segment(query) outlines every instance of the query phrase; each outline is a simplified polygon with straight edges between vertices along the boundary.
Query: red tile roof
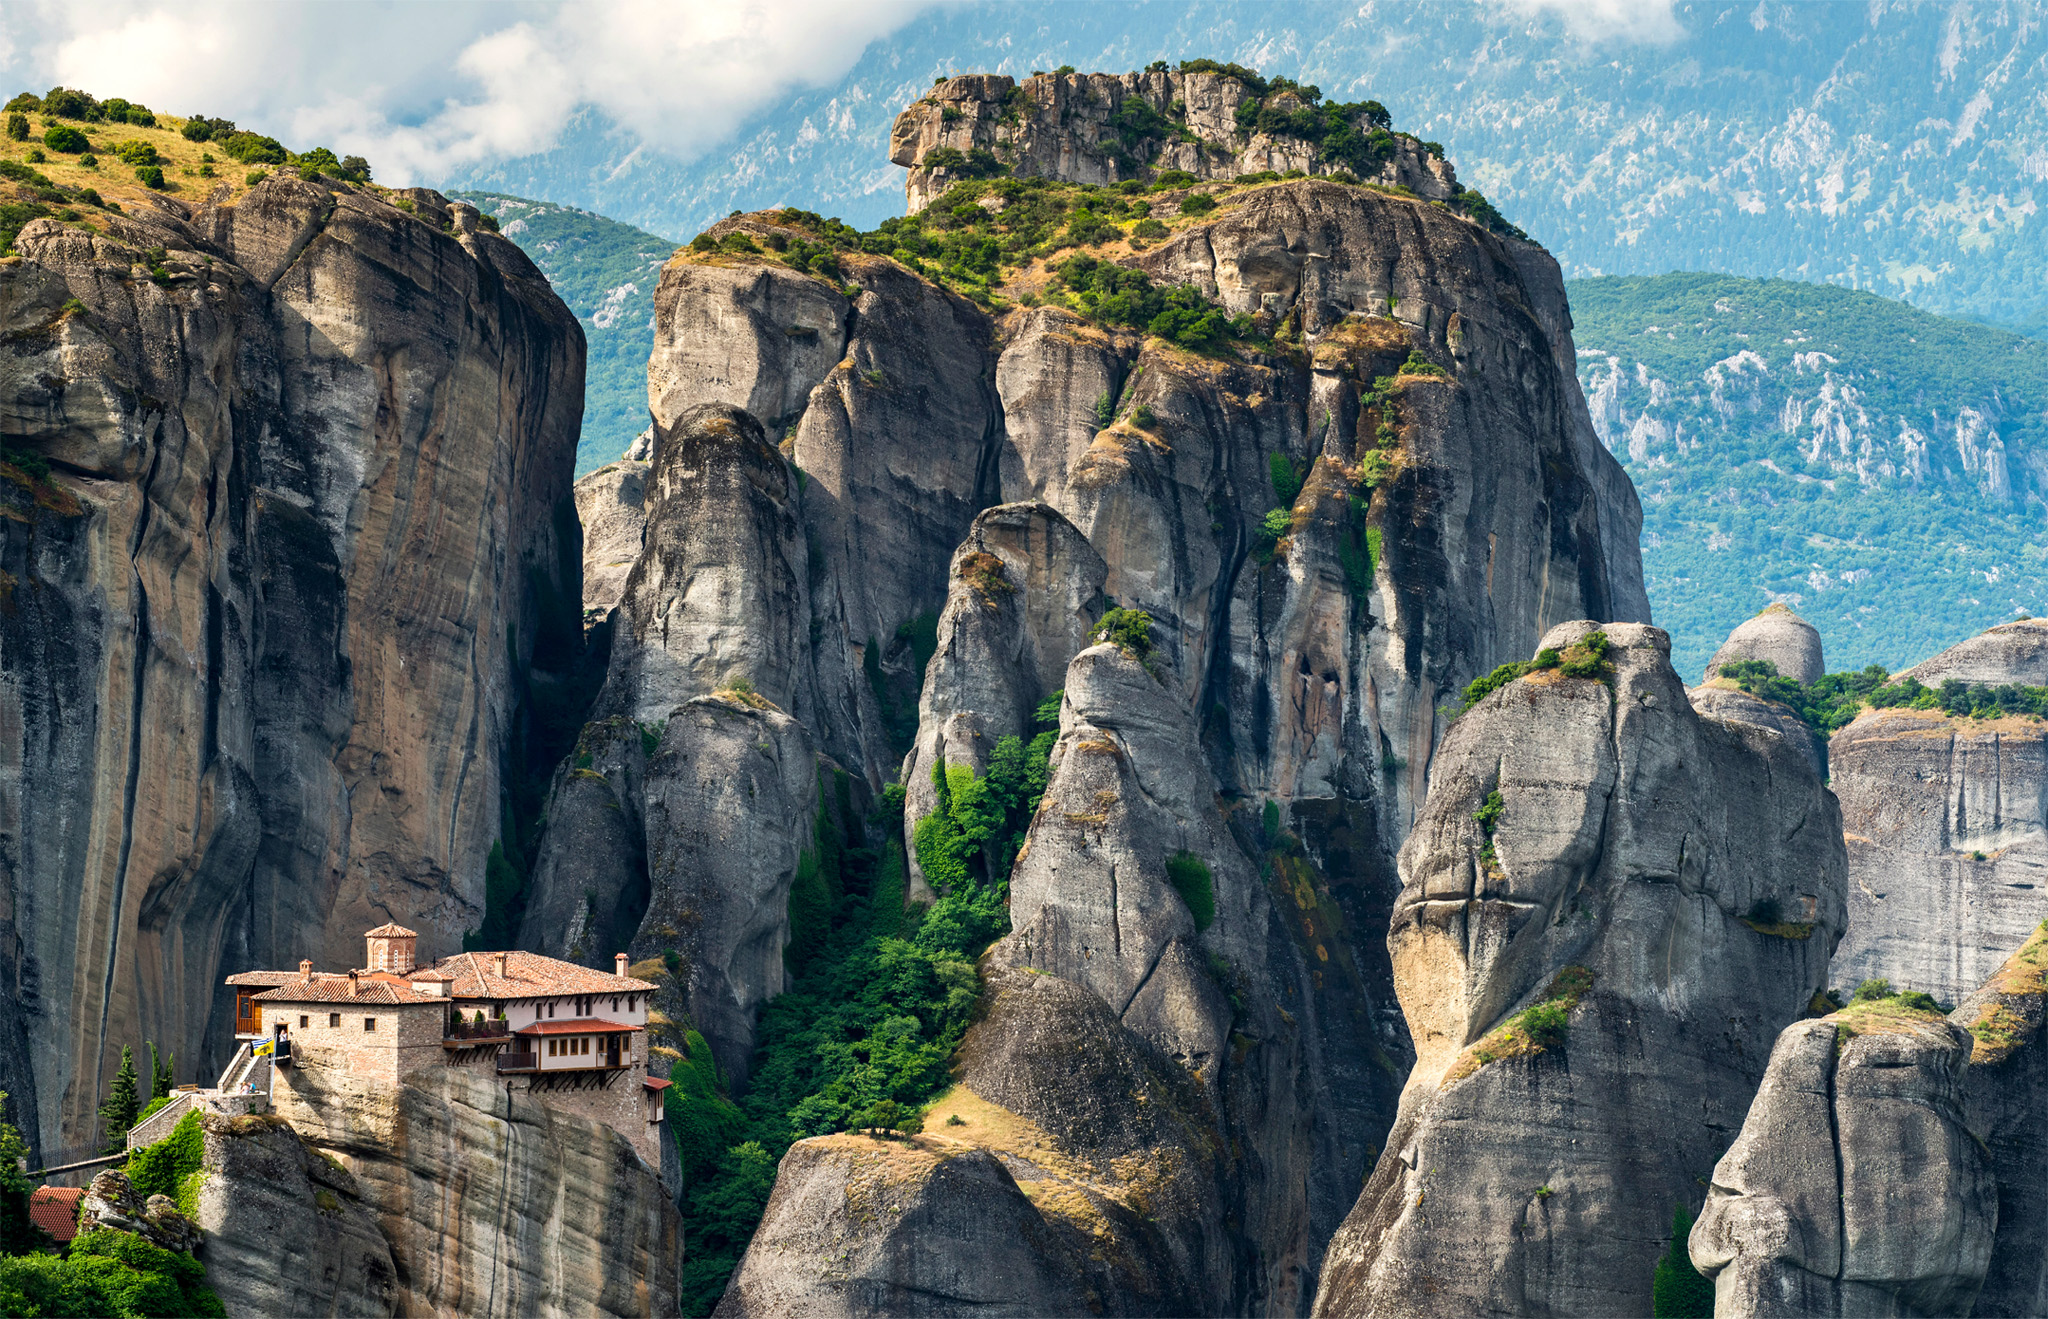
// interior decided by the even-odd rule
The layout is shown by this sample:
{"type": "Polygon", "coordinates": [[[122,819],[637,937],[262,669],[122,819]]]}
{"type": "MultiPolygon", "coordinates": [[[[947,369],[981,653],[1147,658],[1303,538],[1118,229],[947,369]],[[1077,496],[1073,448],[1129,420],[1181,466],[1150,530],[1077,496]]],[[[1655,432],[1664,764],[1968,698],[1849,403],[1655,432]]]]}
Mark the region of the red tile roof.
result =
{"type": "Polygon", "coordinates": [[[78,1233],[77,1221],[79,1204],[86,1193],[85,1188],[37,1187],[31,1191],[29,1206],[31,1218],[34,1224],[52,1237],[60,1244],[68,1244],[78,1233]]]}
{"type": "Polygon", "coordinates": [[[641,1026],[626,1025],[597,1019],[543,1021],[519,1028],[514,1033],[518,1035],[556,1035],[638,1031],[646,1029],[641,1026]]]}
{"type": "Polygon", "coordinates": [[[300,978],[300,972],[272,971],[257,970],[238,973],[227,978],[225,983],[235,986],[277,986],[300,978]]]}
{"type": "Polygon", "coordinates": [[[349,977],[317,974],[311,983],[302,983],[296,975],[287,983],[254,996],[255,1001],[263,1003],[334,1003],[397,1006],[444,1004],[446,1000],[417,993],[409,984],[365,977],[359,979],[356,993],[351,995],[349,977]]]}
{"type": "Polygon", "coordinates": [[[494,972],[496,953],[472,952],[438,960],[432,969],[454,976],[453,998],[511,1000],[564,995],[598,995],[651,991],[658,987],[653,983],[603,972],[529,952],[513,951],[506,953],[506,973],[502,978],[494,972]]]}
{"type": "Polygon", "coordinates": [[[396,937],[417,938],[416,932],[393,923],[389,923],[367,931],[365,937],[396,937]]]}
{"type": "Polygon", "coordinates": [[[651,1091],[657,1091],[668,1088],[673,1084],[669,1080],[650,1077],[643,1077],[643,1084],[644,1088],[651,1091]]]}
{"type": "MultiPolygon", "coordinates": [[[[388,1003],[445,1002],[444,997],[420,995],[406,988],[411,982],[452,981],[450,998],[512,1001],[546,997],[645,993],[658,988],[654,983],[599,971],[533,953],[514,951],[506,953],[506,974],[501,977],[495,972],[495,953],[473,952],[445,958],[404,978],[392,972],[361,972],[357,1000],[388,1003]]],[[[240,987],[268,987],[266,992],[254,996],[265,1002],[319,1002],[350,1001],[347,975],[317,972],[308,984],[299,972],[251,971],[229,976],[226,983],[240,987]]]]}

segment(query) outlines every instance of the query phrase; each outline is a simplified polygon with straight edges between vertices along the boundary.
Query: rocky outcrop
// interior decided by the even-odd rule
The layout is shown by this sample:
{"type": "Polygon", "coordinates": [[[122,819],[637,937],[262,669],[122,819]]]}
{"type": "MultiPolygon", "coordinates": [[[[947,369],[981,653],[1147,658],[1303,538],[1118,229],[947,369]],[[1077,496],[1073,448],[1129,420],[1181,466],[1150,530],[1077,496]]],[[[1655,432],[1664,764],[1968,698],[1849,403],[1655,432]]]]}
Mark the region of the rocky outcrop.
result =
{"type": "Polygon", "coordinates": [[[1688,697],[1695,710],[1705,716],[1729,722],[1743,723],[1776,732],[1799,753],[1815,776],[1824,780],[1828,777],[1827,742],[1791,708],[1775,701],[1763,699],[1742,690],[1729,680],[1716,678],[1690,690],[1688,697]]]}
{"type": "Polygon", "coordinates": [[[2022,619],[1992,627],[1895,676],[1897,681],[1911,676],[1929,687],[1938,687],[1945,681],[1995,685],[2013,683],[2029,686],[2048,686],[2048,619],[2022,619]]]}
{"type": "MultiPolygon", "coordinates": [[[[1409,189],[1425,199],[1442,200],[1461,192],[1450,164],[1410,135],[1383,134],[1380,157],[1369,164],[1325,152],[1308,139],[1256,130],[1240,135],[1239,107],[1258,109],[1264,90],[1221,72],[1162,72],[1036,74],[1022,82],[1004,75],[974,74],[943,80],[897,117],[891,132],[891,162],[911,168],[906,188],[910,210],[921,210],[957,180],[976,176],[966,153],[983,151],[1018,176],[1044,176],[1097,185],[1181,169],[1201,179],[1228,179],[1255,172],[1349,173],[1409,189]]],[[[1307,105],[1297,92],[1282,90],[1268,98],[1273,109],[1286,114],[1307,105]]],[[[1353,128],[1370,139],[1376,126],[1357,112],[1353,128]]]]}
{"type": "Polygon", "coordinates": [[[136,1189],[125,1172],[111,1169],[96,1173],[78,1207],[79,1232],[109,1229],[130,1233],[159,1248],[190,1255],[198,1250],[202,1239],[199,1226],[179,1212],[170,1198],[158,1193],[145,1197],[136,1189]]]}
{"type": "MultiPolygon", "coordinates": [[[[1848,987],[1877,976],[1952,1003],[1981,985],[2048,912],[2048,723],[2025,717],[1980,719],[1947,716],[1942,710],[1870,709],[1832,737],[1828,746],[1833,785],[1842,802],[1851,874],[1849,931],[1836,955],[1832,982],[1848,987]]],[[[2008,624],[1938,655],[1910,673],[1982,683],[2035,683],[2048,678],[2048,625],[2008,624]]]]}
{"type": "Polygon", "coordinates": [[[277,171],[232,206],[93,212],[93,227],[33,222],[0,269],[0,424],[9,446],[50,463],[47,481],[12,466],[0,488],[0,731],[1,941],[0,1082],[40,1146],[60,1151],[93,1143],[98,1101],[123,1041],[154,1039],[186,1061],[224,1056],[231,1046],[224,970],[297,962],[353,965],[361,930],[395,918],[447,952],[482,921],[486,857],[500,830],[502,784],[522,721],[529,668],[569,663],[576,649],[577,545],[569,485],[581,406],[583,344],[577,322],[515,245],[478,227],[475,210],[420,189],[397,195],[277,171]]]}
{"type": "Polygon", "coordinates": [[[1844,1012],[1787,1027],[1773,1050],[1768,1071],[1736,1141],[1714,1169],[1711,1191],[1689,1241],[1694,1265],[1714,1280],[1716,1316],[1970,1315],[1991,1253],[1998,1198],[1984,1150],[1965,1124],[1962,1103],[1972,1042],[1970,1034],[1934,1013],[1858,1004],[1844,1012]]]}
{"type": "MultiPolygon", "coordinates": [[[[1456,693],[1572,617],[1645,618],[1633,491],[1593,434],[1573,377],[1562,279],[1542,251],[1412,196],[1307,178],[1230,191],[1213,215],[1121,260],[1250,318],[1260,344],[1206,355],[1046,304],[989,311],[887,258],[840,246],[831,280],[805,273],[842,235],[790,210],[725,219],[666,268],[651,403],[659,429],[643,551],[617,608],[610,670],[579,770],[557,776],[533,904],[553,939],[609,857],[643,857],[647,908],[631,947],[691,962],[691,1013],[735,1078],[747,1062],[752,1009],[778,985],[787,873],[815,804],[795,772],[808,748],[862,807],[902,774],[907,834],[931,808],[936,763],[980,770],[1002,736],[1027,736],[1048,693],[1065,689],[1050,781],[1009,880],[1012,934],[984,959],[993,998],[963,1052],[962,1089],[989,1129],[937,1127],[870,1167],[860,1141],[796,1145],[726,1304],[751,1312],[975,1305],[1030,1308],[1075,1295],[1108,1313],[1303,1311],[1314,1293],[1322,1250],[1379,1150],[1407,1054],[1376,929],[1393,903],[1393,851],[1412,824],[1456,693]],[[1002,1240],[1006,1265],[972,1288],[896,1220],[859,1209],[876,1184],[938,1239],[1002,1240]],[[792,343],[786,309],[858,288],[825,355],[792,343]],[[1108,606],[1130,610],[1113,643],[1086,645],[1108,606]],[[995,1133],[1031,1129],[1031,1153],[995,1133]]],[[[1062,99],[1025,171],[1091,179],[1087,153],[1061,154],[1108,85],[1062,99]]],[[[1190,172],[1231,178],[1260,166],[1235,143],[1190,172]]],[[[1234,108],[1181,81],[1196,120],[1234,126],[1234,108]]],[[[1450,177],[1398,143],[1421,191],[1450,177]]]]}
{"type": "Polygon", "coordinates": [[[436,1068],[414,1073],[393,1091],[373,1091],[324,1131],[303,1133],[312,1144],[342,1156],[389,1245],[397,1269],[396,1308],[404,1314],[469,1315],[673,1315],[684,1248],[679,1215],[657,1176],[614,1129],[505,1090],[466,1068],[436,1068]]]}
{"type": "Polygon", "coordinates": [[[1997,1188],[1996,1229],[1987,1270],[1972,1315],[2016,1319],[2048,1313],[2048,1204],[2041,1191],[2048,1183],[2048,1136],[2039,1117],[2048,1088],[2048,1043],[2041,1030],[2048,1013],[2048,923],[2044,923],[1992,976],[1949,1015],[1951,1024],[1971,1033],[1973,1043],[1962,1106],[1967,1129],[1981,1139],[1997,1188]]]}
{"type": "MultiPolygon", "coordinates": [[[[903,767],[906,830],[937,808],[931,770],[940,760],[986,775],[989,756],[1004,736],[1029,737],[1035,711],[1061,683],[1069,661],[1089,644],[1088,634],[1105,607],[1102,590],[1108,569],[1090,543],[1057,511],[1036,501],[998,506],[979,515],[953,559],[950,595],[941,616],[918,710],[917,741],[903,767]]],[[[912,857],[913,883],[923,883],[912,857]]]]}
{"type": "Polygon", "coordinates": [[[651,464],[646,460],[652,449],[651,432],[642,436],[624,457],[576,481],[574,489],[576,507],[583,534],[583,608],[586,625],[600,621],[621,598],[628,577],[643,548],[646,519],[646,484],[651,464]]]}
{"type": "Polygon", "coordinates": [[[1487,696],[1452,727],[1433,769],[1430,799],[1401,853],[1402,889],[1389,936],[1395,979],[1418,1055],[1386,1153],[1327,1254],[1318,1314],[1642,1313],[1664,1223],[1737,1126],[1762,1075],[1770,1043],[1821,986],[1843,919],[1844,868],[1836,803],[1794,750],[1773,733],[1697,715],[1669,663],[1668,639],[1654,627],[1608,624],[1603,667],[1590,622],[1554,628],[1541,643],[1563,653],[1563,667],[1532,672],[1487,696]]]}
{"type": "Polygon", "coordinates": [[[1716,652],[1705,671],[1706,682],[1716,678],[1723,665],[1739,661],[1759,661],[1773,663],[1778,674],[1806,685],[1814,682],[1825,673],[1821,640],[1816,630],[1785,605],[1775,603],[1738,626],[1716,652]]]}
{"type": "Polygon", "coordinates": [[[197,1198],[197,1224],[204,1231],[207,1280],[231,1316],[315,1315],[368,1319],[399,1314],[399,1270],[373,1210],[364,1203],[358,1181],[334,1159],[309,1149],[288,1123],[265,1117],[225,1118],[208,1114],[204,1119],[204,1172],[197,1198]]]}

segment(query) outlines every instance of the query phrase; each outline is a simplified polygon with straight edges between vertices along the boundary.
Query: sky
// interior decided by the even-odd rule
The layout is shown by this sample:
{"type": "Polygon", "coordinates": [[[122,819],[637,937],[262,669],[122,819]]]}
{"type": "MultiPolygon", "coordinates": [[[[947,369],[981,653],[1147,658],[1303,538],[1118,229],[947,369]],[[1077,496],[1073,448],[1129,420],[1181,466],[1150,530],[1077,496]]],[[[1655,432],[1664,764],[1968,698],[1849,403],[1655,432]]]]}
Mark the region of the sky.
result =
{"type": "MultiPolygon", "coordinates": [[[[829,85],[845,75],[866,49],[940,7],[934,0],[742,0],[684,3],[620,0],[528,3],[228,0],[204,4],[163,4],[137,0],[0,0],[0,88],[7,94],[65,84],[104,98],[117,95],[169,114],[228,118],[300,150],[320,145],[373,160],[381,183],[430,183],[455,170],[548,150],[577,110],[592,107],[654,149],[687,161],[731,139],[751,118],[797,90],[829,85]]],[[[1681,35],[1670,0],[1434,0],[1499,9],[1548,11],[1585,42],[1660,42],[1681,35]]],[[[1035,0],[1042,9],[1086,0],[1035,0]]]]}

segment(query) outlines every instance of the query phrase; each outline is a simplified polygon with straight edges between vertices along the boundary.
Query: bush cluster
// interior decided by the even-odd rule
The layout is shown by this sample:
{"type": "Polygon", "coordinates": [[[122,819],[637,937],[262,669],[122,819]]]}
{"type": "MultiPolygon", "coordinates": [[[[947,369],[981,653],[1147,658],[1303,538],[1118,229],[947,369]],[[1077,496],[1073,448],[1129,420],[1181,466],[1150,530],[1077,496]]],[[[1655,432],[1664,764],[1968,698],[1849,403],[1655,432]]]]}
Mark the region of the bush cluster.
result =
{"type": "Polygon", "coordinates": [[[58,124],[47,127],[43,135],[43,145],[54,151],[69,154],[80,154],[87,151],[91,144],[85,133],[67,125],[58,124]]]}
{"type": "Polygon", "coordinates": [[[1073,295],[1078,310],[1100,323],[1133,327],[1194,352],[1215,353],[1232,340],[1249,336],[1252,327],[1249,315],[1232,319],[1191,285],[1160,288],[1144,272],[1078,253],[1059,263],[1054,270],[1063,288],[1073,295]]]}
{"type": "Polygon", "coordinates": [[[1113,643],[1128,656],[1141,662],[1149,660],[1155,648],[1152,632],[1152,621],[1147,611],[1117,607],[1109,609],[1096,623],[1090,634],[1091,641],[1113,643]]]}
{"type": "Polygon", "coordinates": [[[1742,660],[1721,666],[1718,676],[1734,681],[1744,692],[1785,706],[1822,735],[1829,736],[1852,721],[1865,708],[1906,708],[1981,719],[2009,716],[2048,717],[2048,688],[2008,684],[1970,684],[1953,678],[1932,689],[1911,676],[1894,683],[1881,665],[1871,665],[1860,671],[1825,674],[1809,685],[1779,674],[1772,661],[1742,660]]]}

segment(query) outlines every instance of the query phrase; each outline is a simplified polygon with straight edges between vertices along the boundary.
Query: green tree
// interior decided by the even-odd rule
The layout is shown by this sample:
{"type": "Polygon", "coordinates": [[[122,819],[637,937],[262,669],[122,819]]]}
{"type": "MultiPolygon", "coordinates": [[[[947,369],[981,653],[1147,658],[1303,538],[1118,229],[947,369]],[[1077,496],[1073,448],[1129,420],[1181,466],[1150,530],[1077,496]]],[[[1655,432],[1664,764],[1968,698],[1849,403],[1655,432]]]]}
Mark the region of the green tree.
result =
{"type": "Polygon", "coordinates": [[[175,1199],[185,1178],[201,1168],[204,1152],[204,1139],[200,1113],[195,1109],[185,1113],[168,1137],[135,1151],[128,1161],[128,1174],[135,1188],[142,1196],[161,1194],[175,1199]]]}
{"type": "MultiPolygon", "coordinates": [[[[6,1092],[0,1092],[0,1254],[14,1255],[42,1249],[50,1244],[50,1238],[33,1224],[29,1211],[29,1197],[33,1188],[29,1179],[21,1170],[21,1161],[29,1158],[30,1150],[16,1127],[5,1121],[6,1092]]],[[[10,1310],[0,1300],[0,1313],[16,1313],[10,1310]]]]}
{"type": "Polygon", "coordinates": [[[1181,849],[1166,859],[1165,867],[1169,881],[1185,902],[1193,918],[1198,932],[1207,928],[1214,921],[1215,905],[1212,873],[1208,865],[1192,853],[1181,849]]]}
{"type": "Polygon", "coordinates": [[[1674,1208],[1671,1238],[1667,1250],[1656,1266],[1653,1277],[1652,1313],[1655,1319],[1712,1319],[1714,1312],[1714,1286],[1692,1264],[1686,1247],[1694,1219],[1684,1204],[1674,1208]]]}
{"type": "Polygon", "coordinates": [[[120,1065],[105,1103],[98,1111],[106,1131],[102,1149],[110,1154],[124,1149],[126,1136],[141,1108],[137,1085],[138,1079],[131,1048],[123,1045],[120,1065]]]}
{"type": "Polygon", "coordinates": [[[154,1101],[167,1097],[174,1087],[175,1053],[159,1056],[157,1047],[153,1041],[148,1044],[151,1063],[150,1100],[154,1101]]]}
{"type": "Polygon", "coordinates": [[[10,140],[21,141],[28,141],[30,129],[28,118],[25,114],[15,112],[7,115],[6,122],[6,135],[10,140]]]}
{"type": "Polygon", "coordinates": [[[46,129],[43,138],[43,145],[55,151],[71,154],[79,154],[89,150],[90,142],[85,133],[65,125],[52,125],[46,129]]]}

